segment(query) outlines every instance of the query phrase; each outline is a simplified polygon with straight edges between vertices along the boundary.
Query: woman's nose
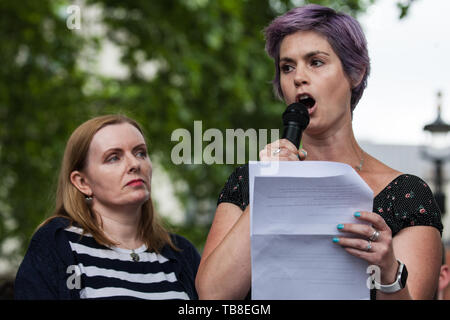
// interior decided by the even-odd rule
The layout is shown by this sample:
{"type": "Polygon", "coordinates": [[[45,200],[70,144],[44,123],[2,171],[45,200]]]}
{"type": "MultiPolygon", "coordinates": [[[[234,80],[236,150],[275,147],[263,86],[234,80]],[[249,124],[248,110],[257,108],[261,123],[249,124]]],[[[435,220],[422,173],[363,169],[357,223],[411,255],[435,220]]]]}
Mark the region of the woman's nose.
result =
{"type": "Polygon", "coordinates": [[[294,83],[295,87],[300,87],[301,85],[305,85],[309,83],[309,78],[307,74],[303,68],[297,67],[294,79],[294,83]]]}
{"type": "Polygon", "coordinates": [[[131,155],[129,156],[128,157],[128,172],[139,172],[140,170],[140,163],[138,159],[135,156],[131,155]]]}

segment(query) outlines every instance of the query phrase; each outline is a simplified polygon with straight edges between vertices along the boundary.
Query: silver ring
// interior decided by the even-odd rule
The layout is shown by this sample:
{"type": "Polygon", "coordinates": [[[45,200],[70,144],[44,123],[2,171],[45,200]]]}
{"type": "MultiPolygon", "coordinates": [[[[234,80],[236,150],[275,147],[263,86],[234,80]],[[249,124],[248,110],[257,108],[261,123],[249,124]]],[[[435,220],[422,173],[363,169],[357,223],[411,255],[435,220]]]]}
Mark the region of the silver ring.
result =
{"type": "Polygon", "coordinates": [[[379,239],[380,233],[380,232],[376,230],[374,232],[369,238],[370,241],[377,241],[378,237],[379,239]]]}
{"type": "Polygon", "coordinates": [[[281,151],[281,149],[279,148],[275,150],[272,152],[273,157],[274,156],[280,153],[281,151]]]}
{"type": "Polygon", "coordinates": [[[371,242],[372,244],[371,240],[368,240],[368,245],[367,243],[366,251],[369,252],[370,251],[372,247],[371,242]]]}

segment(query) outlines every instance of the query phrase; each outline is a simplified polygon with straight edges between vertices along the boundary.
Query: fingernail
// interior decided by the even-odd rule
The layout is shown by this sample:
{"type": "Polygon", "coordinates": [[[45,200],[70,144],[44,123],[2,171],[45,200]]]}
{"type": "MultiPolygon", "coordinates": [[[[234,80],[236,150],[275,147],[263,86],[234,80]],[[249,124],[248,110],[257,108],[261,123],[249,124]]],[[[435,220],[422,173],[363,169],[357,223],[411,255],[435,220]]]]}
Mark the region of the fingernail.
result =
{"type": "Polygon", "coordinates": [[[333,243],[338,243],[339,242],[339,238],[335,237],[332,239],[333,243]]]}
{"type": "Polygon", "coordinates": [[[304,155],[306,159],[307,156],[307,151],[302,149],[301,151],[304,155]]]}
{"type": "Polygon", "coordinates": [[[356,217],[360,217],[361,215],[361,213],[359,212],[355,212],[354,215],[356,217]]]}
{"type": "Polygon", "coordinates": [[[338,229],[340,230],[344,228],[344,225],[342,224],[338,224],[337,226],[337,230],[338,229]]]}

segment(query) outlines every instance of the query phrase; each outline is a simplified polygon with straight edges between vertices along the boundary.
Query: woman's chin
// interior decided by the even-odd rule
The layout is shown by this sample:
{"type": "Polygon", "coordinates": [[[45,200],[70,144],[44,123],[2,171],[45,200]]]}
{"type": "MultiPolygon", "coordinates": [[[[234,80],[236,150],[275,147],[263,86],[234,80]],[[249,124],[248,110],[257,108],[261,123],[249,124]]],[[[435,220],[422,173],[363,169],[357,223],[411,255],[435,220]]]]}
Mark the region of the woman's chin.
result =
{"type": "Polygon", "coordinates": [[[150,192],[149,192],[146,190],[140,190],[139,192],[135,192],[126,199],[124,204],[129,205],[134,205],[138,206],[143,204],[150,199],[150,192]]]}

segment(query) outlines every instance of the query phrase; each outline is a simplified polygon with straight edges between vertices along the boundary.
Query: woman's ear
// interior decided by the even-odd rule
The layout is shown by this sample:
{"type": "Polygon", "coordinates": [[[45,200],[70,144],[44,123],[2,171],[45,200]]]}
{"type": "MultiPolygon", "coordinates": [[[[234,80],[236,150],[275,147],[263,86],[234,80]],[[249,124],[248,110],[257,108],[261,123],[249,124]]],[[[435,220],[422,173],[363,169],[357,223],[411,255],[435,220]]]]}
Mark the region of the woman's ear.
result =
{"type": "Polygon", "coordinates": [[[449,285],[450,281],[450,273],[449,266],[445,264],[441,266],[439,280],[439,290],[444,290],[449,285]]]}
{"type": "Polygon", "coordinates": [[[81,172],[76,170],[70,173],[70,179],[73,185],[82,193],[87,196],[91,196],[92,194],[92,190],[89,185],[85,175],[81,172]]]}
{"type": "Polygon", "coordinates": [[[366,68],[364,68],[357,76],[354,82],[352,79],[352,89],[356,88],[361,82],[362,81],[364,77],[366,72],[366,68]]]}

